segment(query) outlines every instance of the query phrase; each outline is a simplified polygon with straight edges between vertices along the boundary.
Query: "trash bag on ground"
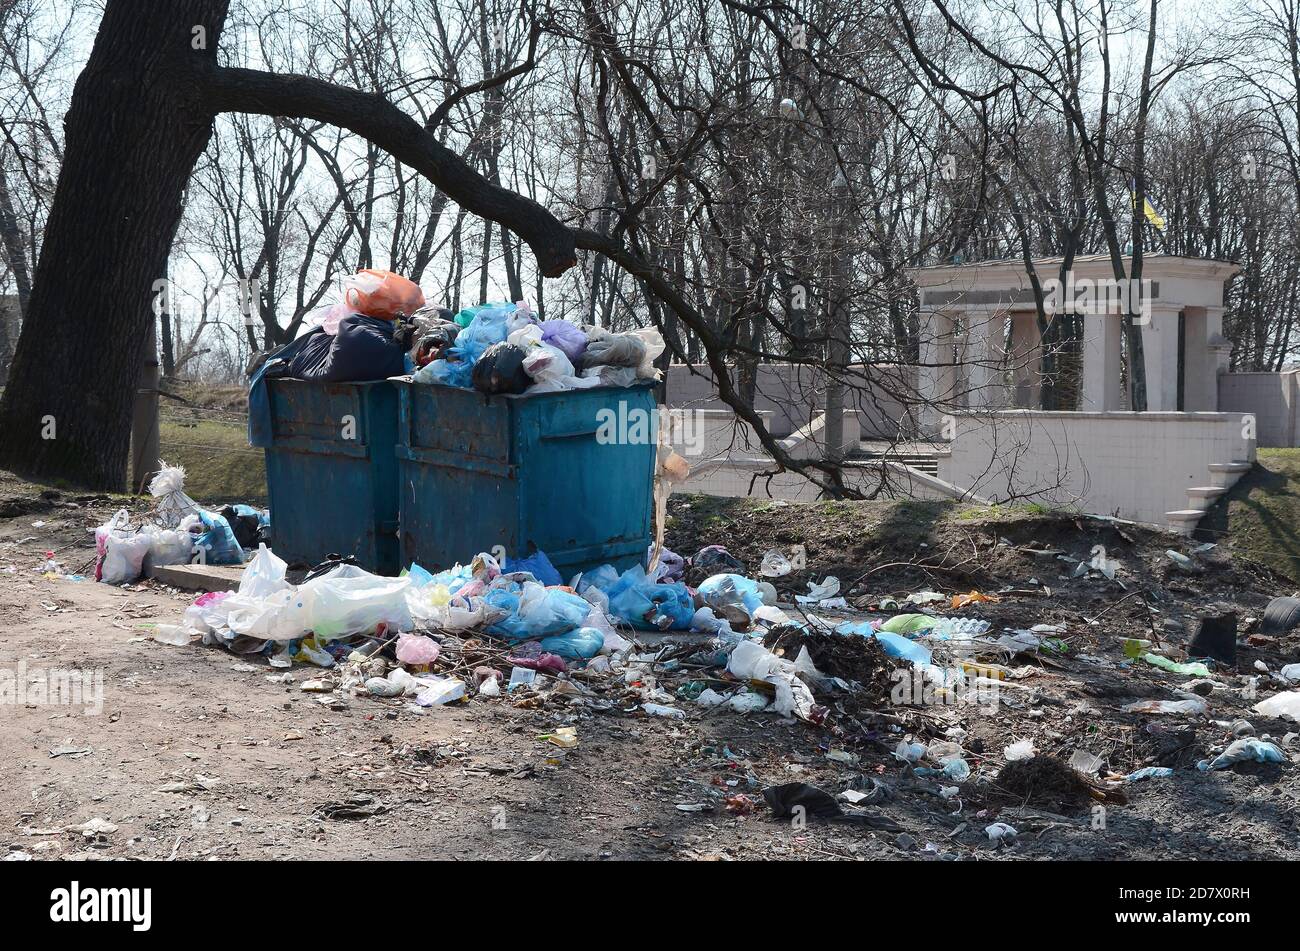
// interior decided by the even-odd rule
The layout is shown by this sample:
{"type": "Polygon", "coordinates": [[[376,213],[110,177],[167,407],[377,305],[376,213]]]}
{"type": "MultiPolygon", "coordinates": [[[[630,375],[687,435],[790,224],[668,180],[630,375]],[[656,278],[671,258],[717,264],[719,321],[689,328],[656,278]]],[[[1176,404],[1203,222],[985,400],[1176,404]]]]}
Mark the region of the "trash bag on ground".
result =
{"type": "MultiPolygon", "coordinates": [[[[659,558],[654,570],[652,580],[658,582],[663,581],[672,582],[684,580],[686,559],[666,548],[662,548],[659,554],[659,558]]],[[[654,550],[653,543],[647,550],[647,561],[653,556],[654,550]]]]}
{"type": "Polygon", "coordinates": [[[180,526],[180,530],[189,532],[194,538],[195,547],[204,550],[201,559],[203,563],[215,565],[230,564],[242,564],[244,560],[244,553],[227,521],[221,515],[201,509],[196,515],[187,516],[180,526]]]}
{"type": "Polygon", "coordinates": [[[310,629],[320,642],[354,634],[372,633],[381,623],[396,631],[410,630],[414,624],[406,602],[406,591],[410,584],[409,578],[392,578],[375,575],[355,565],[342,565],[298,587],[299,594],[307,593],[305,600],[310,629]]]}
{"type": "Polygon", "coordinates": [[[785,716],[796,716],[807,721],[813,714],[814,698],[807,684],[798,677],[799,671],[795,662],[777,656],[756,641],[741,640],[732,651],[726,669],[734,676],[743,680],[757,680],[772,684],[777,692],[772,709],[785,716]]]}
{"type": "Polygon", "coordinates": [[[688,585],[696,587],[710,576],[726,573],[730,574],[745,575],[746,571],[744,564],[732,556],[722,545],[711,545],[702,549],[689,560],[685,580],[688,585]]]}
{"type": "Polygon", "coordinates": [[[151,537],[147,534],[134,532],[129,525],[129,514],[124,507],[118,511],[109,522],[97,528],[95,533],[98,561],[96,572],[96,580],[111,584],[123,584],[131,582],[140,577],[145,559],[151,548],[151,537]]]}
{"type": "Polygon", "coordinates": [[[763,598],[757,583],[742,575],[731,573],[713,575],[698,585],[697,590],[710,607],[717,608],[727,605],[741,605],[751,616],[763,605],[763,598]]]}
{"type": "Polygon", "coordinates": [[[254,598],[265,597],[289,587],[286,577],[287,563],[276,555],[264,544],[260,544],[256,552],[246,566],[240,581],[238,590],[241,595],[254,598]]]}
{"type": "Polygon", "coordinates": [[[543,638],[540,645],[544,651],[569,659],[589,659],[601,652],[605,642],[605,636],[602,632],[591,627],[580,627],[564,634],[543,638]]]}
{"type": "Polygon", "coordinates": [[[566,633],[581,626],[590,612],[590,604],[576,594],[557,588],[547,588],[536,582],[526,582],[521,585],[508,584],[488,591],[484,598],[484,603],[508,612],[506,617],[488,626],[487,632],[515,640],[533,639],[566,633]]]}
{"type": "Polygon", "coordinates": [[[151,528],[145,530],[150,540],[150,549],[145,559],[143,569],[147,575],[153,567],[190,563],[195,548],[193,538],[189,533],[174,529],[156,529],[151,528]]]}
{"type": "Polygon", "coordinates": [[[642,630],[687,630],[695,614],[694,600],[684,584],[680,583],[659,584],[651,581],[639,565],[627,570],[609,590],[609,613],[642,630]]]}
{"type": "Polygon", "coordinates": [[[265,540],[264,535],[263,516],[255,509],[246,505],[228,505],[217,508],[216,513],[226,519],[241,547],[246,551],[254,550],[265,540]]]}

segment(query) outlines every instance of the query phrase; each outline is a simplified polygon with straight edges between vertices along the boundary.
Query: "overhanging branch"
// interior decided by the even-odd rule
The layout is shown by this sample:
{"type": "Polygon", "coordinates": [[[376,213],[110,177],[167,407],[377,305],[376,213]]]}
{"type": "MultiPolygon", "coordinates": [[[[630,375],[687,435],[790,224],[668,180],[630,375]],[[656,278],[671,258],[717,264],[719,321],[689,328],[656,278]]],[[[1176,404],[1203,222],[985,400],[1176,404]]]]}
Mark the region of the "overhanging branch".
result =
{"type": "Polygon", "coordinates": [[[345,128],[369,140],[420,173],[467,211],[507,227],[530,246],[543,276],[556,277],[577,263],[573,233],[539,203],[488,181],[453,151],[441,143],[412,117],[379,94],[367,93],[306,76],[229,67],[207,67],[202,78],[203,103],[212,113],[239,112],[317,120],[345,128]]]}

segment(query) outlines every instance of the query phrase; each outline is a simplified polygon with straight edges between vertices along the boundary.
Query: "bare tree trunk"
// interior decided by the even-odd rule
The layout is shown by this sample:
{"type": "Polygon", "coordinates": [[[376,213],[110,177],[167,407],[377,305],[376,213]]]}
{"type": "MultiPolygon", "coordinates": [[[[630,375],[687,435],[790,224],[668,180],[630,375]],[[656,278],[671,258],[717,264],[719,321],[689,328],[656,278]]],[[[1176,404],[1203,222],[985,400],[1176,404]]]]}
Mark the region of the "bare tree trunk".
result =
{"type": "Polygon", "coordinates": [[[154,315],[151,304],[153,282],[166,273],[167,254],[181,215],[182,191],[212,132],[212,116],[203,108],[193,66],[195,55],[213,57],[229,0],[178,0],[165,4],[118,0],[108,3],[86,66],[78,79],[66,120],[65,156],[45,234],[26,321],[0,408],[0,465],[33,477],[58,477],[96,489],[121,489],[125,483],[133,393],[122,381],[133,381],[141,364],[154,315]]]}

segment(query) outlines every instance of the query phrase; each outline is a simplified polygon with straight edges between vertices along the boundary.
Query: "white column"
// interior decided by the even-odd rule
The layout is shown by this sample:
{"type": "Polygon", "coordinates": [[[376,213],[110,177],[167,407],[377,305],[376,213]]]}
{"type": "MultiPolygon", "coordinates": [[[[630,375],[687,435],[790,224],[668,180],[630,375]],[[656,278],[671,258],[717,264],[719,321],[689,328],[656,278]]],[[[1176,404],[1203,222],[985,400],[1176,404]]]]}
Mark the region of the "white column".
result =
{"type": "Polygon", "coordinates": [[[1038,327],[1036,314],[1032,311],[1013,313],[1012,318],[1011,370],[1019,398],[1013,401],[1014,405],[1036,410],[1040,407],[1041,384],[1041,335],[1038,327]]]}
{"type": "Polygon", "coordinates": [[[1121,405],[1120,381],[1121,346],[1122,324],[1119,315],[1103,313],[1088,313],[1083,316],[1082,389],[1079,410],[1093,412],[1118,410],[1121,405]]]}
{"type": "Polygon", "coordinates": [[[967,368],[966,378],[969,391],[967,405],[973,408],[995,409],[1004,406],[1006,401],[1002,377],[1002,361],[1006,313],[1000,310],[989,310],[980,312],[968,312],[968,333],[965,340],[963,361],[967,368]]]}
{"type": "Polygon", "coordinates": [[[919,340],[918,397],[922,402],[920,418],[922,432],[928,435],[936,434],[941,428],[941,417],[951,403],[955,370],[953,363],[953,338],[954,322],[951,315],[940,311],[923,309],[920,314],[919,340]]]}
{"type": "Polygon", "coordinates": [[[1147,410],[1152,411],[1177,411],[1178,325],[1178,319],[1181,308],[1167,304],[1154,303],[1151,308],[1149,320],[1142,328],[1146,373],[1147,410]]]}

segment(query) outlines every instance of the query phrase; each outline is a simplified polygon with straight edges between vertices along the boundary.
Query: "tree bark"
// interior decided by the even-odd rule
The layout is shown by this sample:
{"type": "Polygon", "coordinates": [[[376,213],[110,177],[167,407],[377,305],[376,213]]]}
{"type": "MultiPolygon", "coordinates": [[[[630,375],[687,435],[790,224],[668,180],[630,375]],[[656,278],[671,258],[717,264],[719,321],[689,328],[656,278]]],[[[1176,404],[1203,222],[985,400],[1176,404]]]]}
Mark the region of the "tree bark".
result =
{"type": "Polygon", "coordinates": [[[125,485],[133,389],[151,325],[153,282],[166,274],[167,255],[181,215],[181,194],[212,132],[211,113],[203,107],[197,64],[212,62],[229,0],[172,0],[164,5],[143,0],[109,0],[87,63],[76,84],[67,118],[65,155],[46,229],[27,314],[0,409],[0,466],[37,478],[58,478],[97,489],[120,489],[125,485]]]}

